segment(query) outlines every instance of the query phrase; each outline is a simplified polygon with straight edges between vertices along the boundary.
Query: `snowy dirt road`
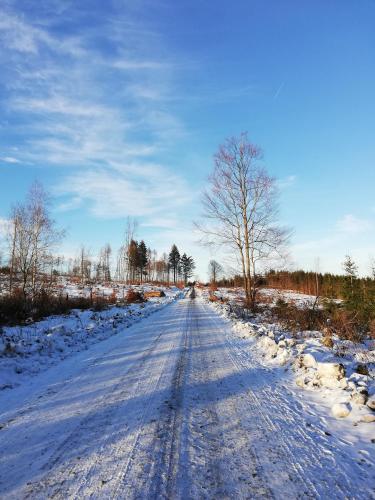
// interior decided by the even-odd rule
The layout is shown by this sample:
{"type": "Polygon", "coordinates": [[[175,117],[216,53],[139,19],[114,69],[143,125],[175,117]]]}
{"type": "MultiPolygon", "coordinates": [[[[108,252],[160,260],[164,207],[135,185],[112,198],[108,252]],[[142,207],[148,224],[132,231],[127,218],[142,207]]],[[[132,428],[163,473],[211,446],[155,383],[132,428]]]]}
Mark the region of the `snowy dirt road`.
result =
{"type": "Polygon", "coordinates": [[[29,384],[0,397],[0,498],[124,498],[128,499],[167,498],[173,499],[228,498],[374,498],[373,467],[365,460],[353,461],[348,454],[348,443],[330,435],[286,387],[276,384],[272,371],[259,364],[248,349],[232,335],[229,322],[218,316],[199,296],[196,300],[181,299],[152,316],[35,377],[29,384]]]}

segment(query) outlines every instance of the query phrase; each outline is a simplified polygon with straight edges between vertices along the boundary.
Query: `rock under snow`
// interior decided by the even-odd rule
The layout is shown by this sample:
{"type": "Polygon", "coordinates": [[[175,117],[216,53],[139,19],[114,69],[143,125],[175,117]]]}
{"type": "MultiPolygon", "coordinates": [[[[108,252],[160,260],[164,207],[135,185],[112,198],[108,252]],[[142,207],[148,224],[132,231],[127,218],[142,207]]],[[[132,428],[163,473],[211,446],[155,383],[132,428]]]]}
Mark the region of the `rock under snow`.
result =
{"type": "Polygon", "coordinates": [[[371,413],[362,415],[361,420],[359,421],[368,423],[375,422],[375,414],[372,413],[370,414],[371,413]]]}
{"type": "Polygon", "coordinates": [[[278,348],[278,346],[275,341],[268,337],[262,337],[260,341],[259,342],[261,348],[265,351],[266,351],[269,356],[274,357],[276,356],[278,348]]]}
{"type": "Polygon", "coordinates": [[[369,398],[367,402],[367,405],[370,409],[375,410],[375,396],[374,396],[370,398],[369,398]]]}
{"type": "Polygon", "coordinates": [[[343,418],[347,417],[350,413],[351,409],[349,405],[345,403],[337,403],[332,406],[332,407],[331,411],[335,418],[343,418]]]}
{"type": "Polygon", "coordinates": [[[345,370],[344,366],[340,363],[324,362],[319,362],[317,368],[319,377],[322,378],[332,378],[336,380],[339,380],[345,377],[345,370]]]}
{"type": "Polygon", "coordinates": [[[317,369],[317,376],[321,383],[321,385],[327,388],[339,388],[346,389],[348,386],[348,382],[345,376],[345,369],[343,365],[339,363],[325,362],[319,362],[317,369]]]}
{"type": "Polygon", "coordinates": [[[361,405],[365,405],[367,401],[368,397],[368,395],[367,391],[363,390],[357,392],[357,391],[352,393],[351,397],[351,401],[356,404],[361,405]]]}
{"type": "Polygon", "coordinates": [[[296,385],[302,388],[304,388],[308,381],[306,377],[303,375],[301,376],[296,378],[296,385]]]}
{"type": "Polygon", "coordinates": [[[287,364],[290,358],[290,354],[288,350],[286,349],[282,349],[281,353],[278,357],[279,362],[281,366],[283,366],[287,364]]]}
{"type": "Polygon", "coordinates": [[[317,363],[313,355],[308,353],[309,354],[304,354],[300,355],[298,359],[300,366],[300,367],[309,368],[315,368],[317,367],[317,363]]]}

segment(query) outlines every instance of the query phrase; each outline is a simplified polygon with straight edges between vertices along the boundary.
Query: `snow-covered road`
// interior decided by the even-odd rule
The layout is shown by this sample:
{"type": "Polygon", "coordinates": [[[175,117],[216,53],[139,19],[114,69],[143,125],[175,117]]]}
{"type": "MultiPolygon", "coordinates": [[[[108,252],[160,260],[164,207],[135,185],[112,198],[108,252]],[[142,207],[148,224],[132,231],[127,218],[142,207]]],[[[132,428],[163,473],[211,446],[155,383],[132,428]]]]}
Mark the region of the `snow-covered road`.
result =
{"type": "Polygon", "coordinates": [[[372,466],[365,459],[354,461],[348,453],[348,443],[325,432],[320,422],[287,387],[275,383],[273,371],[260,365],[248,349],[231,333],[230,325],[199,297],[194,300],[182,299],[117,335],[95,345],[37,376],[28,384],[2,395],[0,399],[0,498],[7,498],[195,498],[373,498],[375,483],[372,466]]]}

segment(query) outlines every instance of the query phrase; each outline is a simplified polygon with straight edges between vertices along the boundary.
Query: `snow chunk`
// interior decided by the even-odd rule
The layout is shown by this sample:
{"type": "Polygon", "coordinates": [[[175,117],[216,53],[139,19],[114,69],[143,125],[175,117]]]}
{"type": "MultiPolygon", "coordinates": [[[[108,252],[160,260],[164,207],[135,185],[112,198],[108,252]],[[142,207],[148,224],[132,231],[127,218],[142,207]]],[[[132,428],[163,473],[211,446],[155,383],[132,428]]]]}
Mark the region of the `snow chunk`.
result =
{"type": "Polygon", "coordinates": [[[317,368],[317,376],[320,381],[322,386],[329,388],[334,388],[339,387],[344,389],[348,386],[348,382],[345,376],[345,370],[344,366],[340,363],[324,362],[319,362],[317,368]]]}
{"type": "Polygon", "coordinates": [[[300,355],[299,360],[300,366],[306,368],[316,368],[317,366],[317,362],[312,354],[306,353],[308,354],[304,354],[300,355]]]}
{"type": "Polygon", "coordinates": [[[374,413],[370,414],[371,413],[362,415],[361,420],[359,421],[368,423],[375,422],[375,415],[374,413]]]}
{"type": "Polygon", "coordinates": [[[275,341],[268,337],[265,336],[260,339],[259,344],[260,346],[269,356],[274,357],[276,356],[278,350],[278,346],[275,341]]]}
{"type": "Polygon", "coordinates": [[[332,406],[332,414],[333,414],[335,418],[343,418],[347,417],[350,413],[351,409],[349,405],[345,403],[337,403],[332,406]]]}

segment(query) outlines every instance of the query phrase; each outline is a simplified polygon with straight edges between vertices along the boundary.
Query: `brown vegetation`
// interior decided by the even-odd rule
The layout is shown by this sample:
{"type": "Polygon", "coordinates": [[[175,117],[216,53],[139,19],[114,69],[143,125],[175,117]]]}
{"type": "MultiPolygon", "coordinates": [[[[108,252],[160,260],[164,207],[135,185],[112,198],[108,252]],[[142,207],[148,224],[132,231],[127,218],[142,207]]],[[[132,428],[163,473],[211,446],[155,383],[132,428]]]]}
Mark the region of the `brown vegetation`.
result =
{"type": "Polygon", "coordinates": [[[8,325],[21,324],[25,322],[36,321],[50,315],[67,314],[73,309],[80,309],[82,310],[91,308],[102,309],[108,306],[108,300],[102,298],[94,300],[81,297],[71,298],[66,295],[55,296],[42,290],[32,298],[25,297],[22,290],[15,289],[11,295],[7,295],[0,298],[0,325],[8,325]]]}
{"type": "Polygon", "coordinates": [[[128,304],[133,303],[141,303],[145,302],[145,298],[144,297],[141,293],[131,289],[129,289],[126,295],[126,301],[128,304]]]}
{"type": "Polygon", "coordinates": [[[151,291],[145,291],[143,295],[145,299],[156,297],[165,297],[165,292],[162,290],[155,290],[151,291]]]}
{"type": "Polygon", "coordinates": [[[280,298],[274,307],[268,310],[273,320],[280,322],[284,327],[293,332],[309,330],[318,330],[324,332],[324,342],[327,347],[333,347],[332,336],[334,334],[343,339],[355,342],[362,342],[368,334],[368,329],[366,324],[362,322],[355,312],[347,311],[341,306],[336,304],[328,303],[325,308],[315,308],[308,307],[300,308],[293,304],[289,304],[280,298]]]}

